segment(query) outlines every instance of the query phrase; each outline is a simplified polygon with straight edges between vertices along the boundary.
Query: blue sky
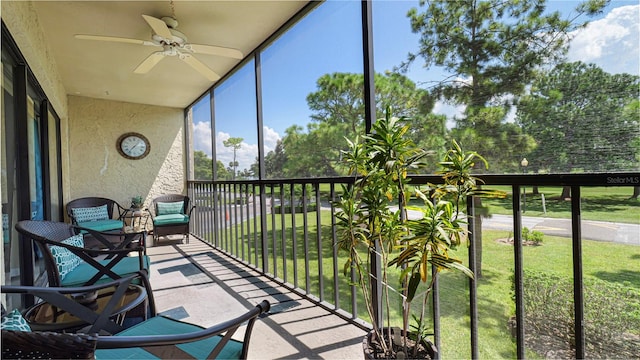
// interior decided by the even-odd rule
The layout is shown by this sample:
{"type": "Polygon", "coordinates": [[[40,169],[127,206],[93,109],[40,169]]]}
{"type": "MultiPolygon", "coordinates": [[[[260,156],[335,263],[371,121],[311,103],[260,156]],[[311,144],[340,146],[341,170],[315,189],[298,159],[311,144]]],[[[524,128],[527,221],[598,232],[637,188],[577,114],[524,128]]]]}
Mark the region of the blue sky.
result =
{"type": "MultiPolygon", "coordinates": [[[[306,128],[310,114],[306,102],[306,96],[316,90],[316,81],[320,76],[329,72],[362,72],[360,22],[360,5],[358,1],[332,1],[321,6],[297,25],[294,31],[286,33],[262,54],[263,109],[266,152],[272,150],[278,138],[282,137],[286,128],[295,124],[306,128]]],[[[602,15],[592,18],[589,26],[575,34],[568,56],[571,61],[578,60],[595,63],[609,72],[639,74],[640,14],[639,1],[613,0],[602,15]]],[[[255,96],[253,74],[248,67],[234,75],[234,81],[216,88],[216,140],[219,160],[228,165],[232,157],[231,149],[222,147],[222,141],[230,137],[241,137],[245,140],[237,154],[240,169],[248,168],[258,155],[255,96]]],[[[373,2],[374,28],[374,64],[377,72],[391,69],[405,59],[407,54],[417,46],[418,36],[411,33],[406,13],[412,7],[418,7],[418,1],[387,1],[373,2]]],[[[211,133],[206,105],[194,110],[194,147],[211,155],[211,133]]],[[[437,69],[424,70],[419,59],[407,75],[416,82],[427,86],[430,81],[441,79],[445,74],[437,69]]],[[[564,16],[570,16],[579,2],[572,0],[550,0],[547,7],[549,11],[559,10],[564,16]]],[[[444,104],[437,104],[435,111],[452,117],[459,110],[444,104]]]]}

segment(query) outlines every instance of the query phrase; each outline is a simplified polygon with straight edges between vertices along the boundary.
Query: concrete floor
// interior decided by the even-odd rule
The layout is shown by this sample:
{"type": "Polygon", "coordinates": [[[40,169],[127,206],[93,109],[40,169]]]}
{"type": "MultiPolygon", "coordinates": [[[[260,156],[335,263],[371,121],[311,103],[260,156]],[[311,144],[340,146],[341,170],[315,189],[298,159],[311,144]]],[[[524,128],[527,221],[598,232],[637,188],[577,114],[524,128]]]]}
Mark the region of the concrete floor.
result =
{"type": "MultiPolygon", "coordinates": [[[[185,321],[204,326],[210,326],[238,315],[265,299],[271,303],[271,309],[267,316],[261,317],[255,324],[249,348],[249,359],[363,359],[362,342],[365,331],[266,278],[255,271],[218,252],[199,240],[192,238],[189,244],[181,244],[177,241],[161,241],[157,246],[147,249],[151,260],[151,281],[158,312],[185,321]]],[[[242,334],[236,334],[233,338],[241,338],[242,334]]]]}

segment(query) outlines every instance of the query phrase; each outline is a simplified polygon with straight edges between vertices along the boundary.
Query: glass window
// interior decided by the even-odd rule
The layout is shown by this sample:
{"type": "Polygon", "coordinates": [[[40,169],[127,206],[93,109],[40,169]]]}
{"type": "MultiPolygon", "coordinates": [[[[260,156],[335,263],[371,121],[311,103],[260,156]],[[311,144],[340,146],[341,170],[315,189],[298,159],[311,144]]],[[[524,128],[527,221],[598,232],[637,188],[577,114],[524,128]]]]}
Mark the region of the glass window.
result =
{"type": "Polygon", "coordinates": [[[261,60],[263,107],[265,169],[267,178],[291,178],[333,176],[344,173],[337,163],[340,157],[340,149],[347,148],[344,138],[364,131],[362,38],[360,2],[330,1],[324,3],[301,20],[264,50],[261,60]]]}
{"type": "Polygon", "coordinates": [[[189,109],[189,117],[191,121],[192,129],[193,171],[192,178],[196,180],[213,180],[212,150],[211,103],[209,95],[207,93],[189,109]]]}
{"type": "Polygon", "coordinates": [[[42,129],[39,99],[34,99],[32,93],[27,98],[27,133],[28,149],[30,204],[31,208],[31,220],[44,220],[44,192],[43,188],[42,147],[41,137],[42,129]]]}
{"type": "Polygon", "coordinates": [[[638,1],[617,1],[608,3],[599,14],[591,16],[579,10],[580,1],[547,1],[542,14],[534,14],[533,2],[497,2],[492,10],[478,8],[479,16],[493,15],[475,23],[464,20],[471,9],[462,1],[433,1],[420,5],[418,1],[373,1],[374,53],[378,102],[392,104],[396,114],[411,116],[418,125],[412,137],[425,148],[441,151],[450,137],[458,140],[464,148],[477,151],[489,161],[491,173],[505,173],[634,171],[640,169],[640,126],[638,115],[640,60],[638,32],[623,30],[637,28],[640,18],[638,1]],[[567,36],[552,36],[557,41],[564,41],[553,54],[540,55],[551,37],[546,38],[519,33],[515,24],[524,24],[529,14],[539,22],[530,24],[536,33],[549,33],[554,26],[546,20],[556,12],[560,20],[569,23],[567,36]],[[469,34],[474,34],[485,45],[474,47],[469,34]],[[523,157],[529,160],[525,169],[520,164],[523,157]],[[474,66],[473,55],[482,60],[474,66]],[[510,31],[508,39],[499,35],[510,31]],[[395,87],[388,93],[388,83],[395,87]],[[480,49],[474,55],[472,48],[480,49]]]}
{"type": "Polygon", "coordinates": [[[49,219],[53,221],[65,221],[62,212],[62,202],[60,171],[60,166],[59,161],[60,151],[59,120],[55,113],[49,111],[47,116],[48,122],[47,132],[48,134],[48,154],[49,194],[49,219]]]}
{"type": "Polygon", "coordinates": [[[14,120],[15,116],[14,97],[14,60],[2,50],[2,99],[1,103],[2,136],[0,152],[1,172],[2,220],[3,251],[2,256],[3,265],[2,270],[4,283],[11,284],[19,282],[19,261],[18,236],[13,225],[17,222],[17,201],[15,149],[16,145],[15,141],[16,137],[14,120]]]}
{"type": "Polygon", "coordinates": [[[255,62],[251,60],[241,67],[228,79],[214,90],[215,118],[215,124],[216,180],[224,180],[256,179],[258,177],[257,166],[258,150],[256,96],[255,70],[255,62]]]}

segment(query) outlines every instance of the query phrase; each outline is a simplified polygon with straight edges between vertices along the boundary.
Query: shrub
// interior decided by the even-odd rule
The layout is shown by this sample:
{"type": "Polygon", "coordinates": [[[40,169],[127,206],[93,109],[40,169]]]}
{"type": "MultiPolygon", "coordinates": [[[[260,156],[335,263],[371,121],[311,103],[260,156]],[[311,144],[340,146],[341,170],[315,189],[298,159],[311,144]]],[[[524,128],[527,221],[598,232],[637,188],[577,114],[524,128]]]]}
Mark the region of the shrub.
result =
{"type": "MultiPolygon", "coordinates": [[[[317,208],[316,204],[308,204],[306,207],[307,212],[315,212],[317,208]]],[[[304,210],[302,205],[295,205],[294,209],[297,215],[298,214],[303,213],[303,209],[304,210]]],[[[273,208],[273,212],[276,214],[280,214],[282,209],[282,205],[275,205],[273,208]]],[[[292,213],[291,209],[292,209],[291,205],[285,205],[284,208],[284,214],[288,214],[292,213]]]]}
{"type": "MultiPolygon", "coordinates": [[[[590,358],[630,358],[640,353],[640,290],[620,284],[587,277],[583,280],[585,308],[584,312],[586,355],[590,358]]],[[[524,270],[524,290],[525,322],[528,336],[535,337],[543,335],[551,335],[567,343],[567,348],[575,343],[573,299],[573,282],[571,278],[536,271],[524,270]]]]}
{"type": "Polygon", "coordinates": [[[536,244],[540,244],[543,240],[544,235],[542,232],[535,230],[531,231],[529,228],[525,227],[522,230],[522,237],[523,241],[532,242],[536,244]]]}

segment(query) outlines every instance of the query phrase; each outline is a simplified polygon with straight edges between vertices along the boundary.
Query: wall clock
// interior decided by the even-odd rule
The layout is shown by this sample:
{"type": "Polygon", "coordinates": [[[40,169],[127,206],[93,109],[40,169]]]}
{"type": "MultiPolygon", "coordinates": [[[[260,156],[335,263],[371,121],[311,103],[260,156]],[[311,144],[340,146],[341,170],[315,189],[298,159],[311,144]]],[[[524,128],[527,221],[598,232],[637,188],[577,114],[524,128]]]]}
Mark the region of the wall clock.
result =
{"type": "Polygon", "coordinates": [[[122,135],[117,139],[116,145],[118,152],[124,157],[128,159],[136,160],[141,159],[145,157],[149,154],[150,150],[150,144],[148,139],[144,135],[137,133],[133,132],[129,132],[122,135]]]}

